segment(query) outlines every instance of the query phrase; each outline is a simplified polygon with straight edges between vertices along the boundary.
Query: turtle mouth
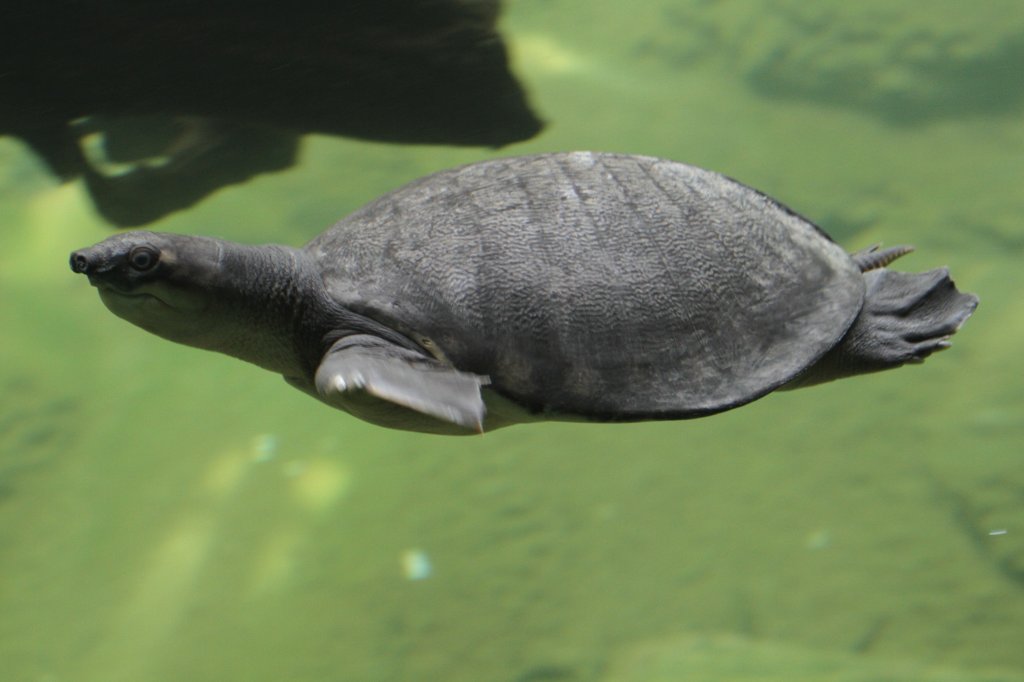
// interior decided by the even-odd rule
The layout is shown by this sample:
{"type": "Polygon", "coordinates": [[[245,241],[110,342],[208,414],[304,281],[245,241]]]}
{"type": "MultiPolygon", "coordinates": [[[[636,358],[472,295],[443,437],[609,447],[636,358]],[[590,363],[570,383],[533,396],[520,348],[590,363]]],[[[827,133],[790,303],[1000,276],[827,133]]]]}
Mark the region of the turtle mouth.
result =
{"type": "Polygon", "coordinates": [[[112,286],[109,282],[101,281],[91,281],[91,284],[96,287],[101,298],[103,301],[114,300],[129,301],[142,303],[149,300],[155,301],[165,305],[161,299],[154,295],[146,292],[134,291],[125,291],[112,286]]]}
{"type": "Polygon", "coordinates": [[[96,288],[102,293],[108,293],[126,297],[149,296],[142,292],[126,291],[115,286],[106,279],[89,275],[89,283],[96,288]]]}

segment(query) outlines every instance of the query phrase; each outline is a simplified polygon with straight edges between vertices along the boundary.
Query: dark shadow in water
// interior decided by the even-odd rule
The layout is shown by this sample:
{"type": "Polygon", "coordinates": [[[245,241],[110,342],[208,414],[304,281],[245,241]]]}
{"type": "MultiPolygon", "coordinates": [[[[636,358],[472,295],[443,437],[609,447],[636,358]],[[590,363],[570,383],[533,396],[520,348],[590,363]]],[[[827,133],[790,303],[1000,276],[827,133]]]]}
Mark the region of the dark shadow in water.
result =
{"type": "Polygon", "coordinates": [[[723,10],[711,0],[697,0],[693,3],[666,8],[662,15],[668,28],[664,35],[650,35],[636,46],[635,53],[641,57],[650,57],[676,68],[692,68],[711,59],[734,71],[758,95],[771,99],[809,101],[828,106],[858,109],[896,125],[910,126],[934,121],[975,116],[1000,116],[1019,113],[1024,106],[1021,74],[1024,70],[1024,34],[1007,33],[1001,43],[988,49],[964,49],[958,42],[975,36],[926,28],[897,32],[873,25],[856,12],[817,12],[811,3],[789,3],[762,7],[763,17],[723,10]]]}
{"type": "Polygon", "coordinates": [[[561,666],[538,666],[523,673],[515,678],[513,682],[575,682],[580,679],[573,669],[561,666]]]}
{"type": "Polygon", "coordinates": [[[907,62],[907,72],[912,75],[912,87],[889,89],[878,83],[879,74],[853,71],[812,73],[801,69],[797,76],[792,64],[786,64],[780,57],[767,60],[747,74],[746,80],[754,91],[765,97],[803,99],[823,104],[862,109],[892,124],[910,126],[946,119],[985,115],[1005,115],[1019,112],[1024,104],[1024,89],[1021,85],[1021,74],[1024,69],[1024,34],[1006,43],[998,50],[973,58],[960,59],[947,55],[922,63],[907,62]]]}
{"type": "Polygon", "coordinates": [[[83,176],[100,213],[119,226],[141,225],[194,203],[220,187],[293,165],[302,134],[316,133],[404,143],[500,146],[532,137],[542,127],[508,67],[506,49],[495,28],[499,0],[379,0],[375,2],[242,2],[227,0],[168,0],[163,2],[46,0],[28,3],[5,3],[0,17],[0,134],[16,135],[33,148],[62,181],[83,176]]]}
{"type": "Polygon", "coordinates": [[[1024,503],[1024,486],[1002,478],[994,478],[969,491],[954,488],[933,474],[927,473],[936,498],[948,508],[954,525],[959,528],[980,557],[1000,574],[1018,588],[1024,589],[1024,547],[1018,533],[1009,533],[985,521],[989,518],[1017,518],[1024,503]]]}
{"type": "Polygon", "coordinates": [[[78,409],[77,403],[69,397],[43,397],[30,380],[23,378],[11,378],[3,384],[0,407],[0,502],[16,493],[18,479],[27,474],[44,468],[53,463],[70,444],[71,436],[69,425],[74,422],[75,413],[78,409]]]}

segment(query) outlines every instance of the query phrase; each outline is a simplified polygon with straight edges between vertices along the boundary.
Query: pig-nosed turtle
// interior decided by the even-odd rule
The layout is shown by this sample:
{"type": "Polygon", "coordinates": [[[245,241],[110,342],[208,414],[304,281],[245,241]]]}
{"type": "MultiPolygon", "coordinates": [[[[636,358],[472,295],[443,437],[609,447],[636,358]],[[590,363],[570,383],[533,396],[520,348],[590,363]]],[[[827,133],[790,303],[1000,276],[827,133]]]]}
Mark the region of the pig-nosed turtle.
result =
{"type": "Polygon", "coordinates": [[[912,275],[884,268],[910,248],[866,249],[850,256],[816,226],[765,195],[723,176],[680,163],[639,156],[578,152],[492,160],[434,174],[393,191],[357,211],[299,249],[276,245],[248,246],[211,238],[139,231],[123,233],[70,255],[72,270],[86,274],[111,312],[159,336],[196,347],[224,352],[283,375],[291,384],[332,406],[386,427],[437,433],[466,433],[534,420],[631,421],[698,417],[740,406],[781,387],[793,387],[913,363],[942,348],[978,305],[976,296],[957,291],[945,268],[912,275]]]}

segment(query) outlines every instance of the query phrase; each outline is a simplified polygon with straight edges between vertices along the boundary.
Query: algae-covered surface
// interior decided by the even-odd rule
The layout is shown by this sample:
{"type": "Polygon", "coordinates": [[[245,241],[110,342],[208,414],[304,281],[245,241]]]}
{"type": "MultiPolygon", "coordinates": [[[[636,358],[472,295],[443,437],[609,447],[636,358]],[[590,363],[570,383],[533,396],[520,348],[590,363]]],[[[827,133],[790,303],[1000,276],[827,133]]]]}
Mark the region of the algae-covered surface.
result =
{"type": "Polygon", "coordinates": [[[300,167],[234,187],[154,225],[155,229],[300,244],[369,199],[429,171],[493,156],[568,149],[596,149],[658,155],[718,170],[768,192],[818,222],[850,250],[881,241],[918,247],[897,266],[917,271],[948,264],[960,288],[978,293],[982,304],[948,350],[920,366],[772,396],[732,412],[701,420],[631,425],[539,424],[459,440],[380,430],[316,403],[268,373],[229,358],[170,344],[116,319],[67,267],[67,253],[113,232],[94,215],[80,184],[56,185],[29,152],[9,139],[0,140],[0,675],[11,682],[270,681],[658,682],[680,680],[1024,680],[1024,115],[1024,16],[1015,2],[960,3],[865,0],[603,3],[586,0],[516,0],[507,4],[501,28],[514,48],[515,68],[548,126],[535,140],[499,150],[410,147],[307,138],[300,167]]]}

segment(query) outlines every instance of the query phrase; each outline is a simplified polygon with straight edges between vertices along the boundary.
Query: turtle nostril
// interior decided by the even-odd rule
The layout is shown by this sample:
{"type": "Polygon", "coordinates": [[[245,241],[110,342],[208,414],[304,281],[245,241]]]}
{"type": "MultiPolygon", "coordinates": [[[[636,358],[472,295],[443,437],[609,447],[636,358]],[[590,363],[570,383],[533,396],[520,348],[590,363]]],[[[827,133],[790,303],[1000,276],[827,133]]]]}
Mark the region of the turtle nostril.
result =
{"type": "Polygon", "coordinates": [[[89,259],[83,254],[79,252],[73,252],[70,257],[70,265],[73,272],[80,273],[87,273],[89,269],[90,265],[89,259]]]}

